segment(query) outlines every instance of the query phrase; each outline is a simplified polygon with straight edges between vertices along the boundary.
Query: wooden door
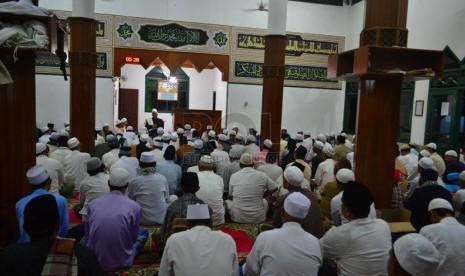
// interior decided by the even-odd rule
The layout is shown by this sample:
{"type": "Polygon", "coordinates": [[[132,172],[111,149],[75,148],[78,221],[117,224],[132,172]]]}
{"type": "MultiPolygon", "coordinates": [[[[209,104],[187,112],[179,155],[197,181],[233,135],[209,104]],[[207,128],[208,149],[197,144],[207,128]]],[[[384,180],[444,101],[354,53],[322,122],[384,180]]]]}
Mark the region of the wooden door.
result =
{"type": "Polygon", "coordinates": [[[123,118],[127,118],[128,122],[128,126],[132,126],[134,128],[134,132],[138,130],[138,97],[139,93],[138,89],[120,89],[119,98],[119,106],[118,115],[119,119],[123,118]]]}

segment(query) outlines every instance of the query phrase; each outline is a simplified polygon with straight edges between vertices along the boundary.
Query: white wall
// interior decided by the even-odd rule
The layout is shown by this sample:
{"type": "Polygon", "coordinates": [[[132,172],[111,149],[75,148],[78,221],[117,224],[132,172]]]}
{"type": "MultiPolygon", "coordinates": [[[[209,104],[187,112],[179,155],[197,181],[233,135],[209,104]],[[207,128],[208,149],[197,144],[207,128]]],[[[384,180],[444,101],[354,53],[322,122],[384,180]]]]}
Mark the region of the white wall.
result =
{"type": "MultiPolygon", "coordinates": [[[[194,68],[182,68],[189,77],[189,109],[212,109],[212,91],[217,91],[217,98],[216,102],[217,110],[222,110],[224,115],[226,111],[226,91],[227,87],[226,82],[221,81],[221,72],[217,69],[206,69],[199,73],[194,68]]],[[[151,117],[151,113],[147,113],[144,109],[145,105],[145,75],[153,69],[153,65],[146,70],[142,66],[126,64],[122,67],[121,72],[122,78],[124,79],[121,85],[121,88],[133,89],[139,89],[138,111],[139,123],[138,129],[143,126],[145,118],[151,117]]],[[[159,118],[163,119],[165,123],[165,130],[169,131],[173,131],[173,116],[169,113],[165,113],[159,112],[159,118]]],[[[225,122],[223,121],[223,127],[225,122]]]]}
{"type": "MultiPolygon", "coordinates": [[[[49,123],[55,123],[55,129],[59,130],[64,128],[63,122],[69,122],[70,118],[70,81],[64,81],[63,76],[41,75],[36,75],[36,116],[37,126],[41,127],[49,123]]],[[[111,78],[96,78],[96,126],[100,126],[106,123],[111,123],[113,119],[113,83],[111,78]]]]}

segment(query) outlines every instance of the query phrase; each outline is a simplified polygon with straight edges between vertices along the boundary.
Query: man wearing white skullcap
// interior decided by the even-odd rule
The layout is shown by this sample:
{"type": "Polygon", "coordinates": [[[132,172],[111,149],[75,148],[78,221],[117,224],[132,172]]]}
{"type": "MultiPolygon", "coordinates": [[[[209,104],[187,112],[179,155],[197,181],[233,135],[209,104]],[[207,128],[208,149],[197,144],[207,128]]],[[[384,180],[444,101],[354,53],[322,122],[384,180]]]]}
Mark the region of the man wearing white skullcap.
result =
{"type": "Polygon", "coordinates": [[[158,136],[153,139],[153,144],[154,148],[151,152],[153,153],[155,161],[157,163],[165,161],[164,157],[163,159],[164,152],[163,150],[164,144],[161,136],[158,136]]]}
{"type": "Polygon", "coordinates": [[[51,180],[52,180],[51,185],[49,192],[55,194],[59,193],[60,189],[64,184],[64,174],[62,164],[58,161],[54,159],[48,157],[48,146],[42,143],[36,143],[36,164],[41,165],[45,168],[50,176],[51,180]]]}
{"type": "Polygon", "coordinates": [[[433,276],[440,262],[440,254],[434,245],[427,239],[419,234],[411,233],[403,236],[396,240],[393,245],[393,248],[390,253],[390,257],[388,263],[388,276],[422,276],[432,274],[433,276]]]}
{"type": "Polygon", "coordinates": [[[247,153],[254,155],[258,154],[260,152],[260,148],[255,144],[256,140],[256,137],[253,135],[249,134],[247,137],[247,139],[244,148],[244,152],[247,153]]]}
{"type": "Polygon", "coordinates": [[[50,154],[50,158],[54,159],[58,161],[62,164],[64,163],[64,159],[71,151],[68,147],[68,137],[67,132],[60,132],[59,136],[57,137],[58,149],[57,149],[51,153],[50,154]]]}
{"type": "Polygon", "coordinates": [[[372,219],[368,217],[373,199],[371,192],[366,186],[356,182],[351,182],[344,187],[341,211],[349,222],[338,227],[332,227],[320,240],[322,251],[325,259],[335,259],[337,264],[339,275],[387,275],[387,263],[391,246],[391,235],[389,226],[384,220],[378,219],[372,219]]]}
{"type": "MultiPolygon", "coordinates": [[[[330,205],[331,219],[333,225],[337,226],[348,223],[349,221],[344,215],[341,210],[342,204],[342,198],[345,186],[351,181],[355,181],[355,177],[353,171],[345,168],[338,170],[335,177],[338,188],[340,192],[332,198],[330,205]]],[[[370,206],[370,212],[367,218],[376,219],[376,210],[373,202],[370,206]]]]}
{"type": "MultiPolygon", "coordinates": [[[[300,193],[307,197],[312,202],[317,203],[318,199],[316,195],[308,189],[302,188],[302,183],[304,180],[304,173],[296,166],[290,166],[284,171],[283,180],[283,188],[288,190],[289,192],[279,197],[276,202],[274,211],[273,222],[273,227],[278,228],[282,226],[281,216],[286,198],[294,193],[300,193]]],[[[319,204],[312,204],[306,216],[302,219],[301,224],[303,229],[317,238],[321,238],[324,234],[323,219],[319,204]]]]}
{"type": "Polygon", "coordinates": [[[68,145],[71,151],[64,159],[63,170],[64,168],[64,180],[67,185],[74,182],[74,190],[79,192],[81,182],[84,178],[88,176],[87,171],[86,164],[91,158],[89,154],[84,152],[80,152],[80,141],[76,138],[72,138],[68,140],[68,145]]]}
{"type": "Polygon", "coordinates": [[[51,133],[50,129],[46,126],[45,126],[41,128],[41,136],[40,136],[38,141],[41,143],[46,144],[48,143],[51,135],[51,133]]]}
{"type": "Polygon", "coordinates": [[[325,160],[323,157],[323,150],[325,146],[324,142],[319,141],[315,141],[312,148],[312,153],[313,153],[310,157],[307,153],[306,160],[311,160],[312,178],[314,178],[315,177],[317,169],[320,163],[321,163],[325,160]]]}
{"type": "MultiPolygon", "coordinates": [[[[431,158],[427,157],[420,157],[422,153],[420,153],[417,170],[418,171],[418,175],[411,181],[410,182],[410,186],[408,190],[404,195],[404,201],[408,201],[411,197],[417,188],[418,189],[420,186],[420,175],[424,169],[431,169],[437,171],[433,161],[431,158]]],[[[442,182],[442,178],[438,177],[436,181],[439,185],[444,187],[445,185],[443,181],[442,182]]]]}
{"type": "Polygon", "coordinates": [[[336,138],[336,144],[334,147],[335,156],[335,160],[339,161],[340,160],[343,158],[346,158],[348,153],[352,152],[352,150],[348,147],[346,145],[346,137],[342,135],[338,135],[336,138]]]}
{"type": "Polygon", "coordinates": [[[318,239],[311,234],[305,231],[302,227],[302,220],[306,217],[311,205],[318,204],[318,202],[311,202],[306,196],[299,192],[292,192],[285,200],[280,214],[283,224],[281,228],[270,230],[259,234],[244,266],[245,275],[317,275],[320,267],[323,263],[322,253],[318,239]]]}
{"type": "Polygon", "coordinates": [[[229,235],[220,231],[211,231],[211,221],[207,204],[198,204],[196,205],[188,205],[186,216],[189,230],[176,233],[170,236],[166,244],[160,264],[160,269],[158,274],[161,276],[170,275],[190,275],[194,276],[207,275],[239,275],[237,253],[235,242],[229,235]]]}
{"type": "Polygon", "coordinates": [[[104,166],[100,159],[93,157],[86,163],[88,176],[82,180],[79,192],[79,202],[82,208],[79,212],[84,222],[87,221],[87,212],[89,204],[94,200],[110,192],[109,188],[108,183],[109,176],[104,173],[104,166]]]}
{"type": "Polygon", "coordinates": [[[456,172],[457,173],[462,173],[460,172],[465,171],[465,164],[459,161],[459,157],[456,151],[452,150],[449,150],[444,153],[446,166],[443,176],[443,179],[445,183],[450,183],[452,182],[447,179],[448,174],[456,172]]]}
{"type": "Polygon", "coordinates": [[[465,257],[465,238],[465,227],[454,218],[454,212],[452,206],[449,201],[441,198],[435,198],[428,204],[428,210],[430,213],[431,221],[433,224],[425,226],[420,230],[420,234],[424,236],[436,246],[440,256],[440,264],[434,275],[465,275],[465,267],[463,264],[465,257]]]}
{"type": "Polygon", "coordinates": [[[114,130],[116,134],[122,134],[124,131],[124,126],[121,120],[117,119],[114,124],[115,124],[114,129],[114,130]]]}
{"type": "Polygon", "coordinates": [[[324,161],[319,164],[315,173],[314,177],[314,181],[311,181],[311,187],[316,189],[317,196],[318,196],[320,200],[320,190],[328,183],[334,180],[334,167],[335,163],[334,156],[334,152],[332,148],[326,147],[322,151],[322,156],[324,161]]]}
{"type": "Polygon", "coordinates": [[[146,118],[145,123],[145,127],[149,130],[154,129],[158,129],[156,128],[160,127],[164,128],[164,122],[162,119],[158,118],[158,113],[157,109],[152,109],[152,117],[150,118],[146,118]]]}
{"type": "MultiPolygon", "coordinates": [[[[215,164],[216,174],[222,178],[226,167],[230,165],[231,163],[228,152],[226,152],[222,146],[223,145],[222,143],[218,143],[217,145],[210,154],[215,164]]],[[[225,139],[227,137],[220,133],[220,136],[223,135],[225,139]]]]}
{"type": "Polygon", "coordinates": [[[169,199],[169,186],[166,178],[155,170],[156,162],[152,152],[143,152],[139,161],[140,170],[137,176],[130,181],[127,194],[129,198],[137,202],[141,208],[142,212],[141,217],[141,224],[146,225],[158,225],[163,223],[169,199]]]}
{"type": "Polygon", "coordinates": [[[196,192],[196,196],[203,201],[208,204],[212,211],[212,221],[213,225],[217,225],[224,224],[225,220],[224,221],[225,210],[223,204],[223,197],[224,185],[223,180],[221,177],[214,173],[215,163],[212,157],[205,155],[201,157],[198,163],[199,172],[197,174],[198,176],[200,189],[196,192]]]}
{"type": "Polygon", "coordinates": [[[134,130],[132,126],[127,126],[124,133],[123,134],[123,138],[125,138],[128,142],[129,146],[133,145],[137,137],[136,133],[134,133],[134,130]]]}
{"type": "Polygon", "coordinates": [[[222,176],[224,184],[224,193],[228,193],[229,189],[229,185],[231,176],[235,173],[239,171],[240,171],[241,167],[240,166],[240,158],[242,154],[242,150],[240,148],[236,147],[231,149],[229,152],[230,164],[225,167],[223,172],[223,176],[222,176]]]}
{"type": "Polygon", "coordinates": [[[268,209],[268,202],[264,198],[278,190],[275,182],[262,172],[258,171],[253,168],[254,163],[252,155],[245,153],[241,155],[240,162],[241,170],[231,176],[229,187],[229,191],[230,200],[225,201],[232,221],[242,223],[260,223],[265,220],[268,209]]]}
{"type": "Polygon", "coordinates": [[[201,157],[204,144],[202,140],[197,138],[194,142],[194,151],[192,152],[185,153],[180,163],[183,173],[187,172],[188,167],[196,166],[201,157]]]}
{"type": "Polygon", "coordinates": [[[117,271],[132,265],[134,258],[143,245],[146,239],[142,238],[144,234],[148,235],[147,229],[140,229],[141,217],[141,209],[137,203],[127,198],[124,194],[128,186],[129,178],[129,172],[122,168],[118,168],[111,171],[108,182],[110,193],[94,200],[90,205],[88,209],[88,221],[86,224],[86,246],[93,250],[99,261],[105,271],[117,271]]]}
{"type": "MultiPolygon", "coordinates": [[[[27,171],[26,176],[33,192],[31,194],[24,197],[17,202],[15,206],[16,214],[19,224],[19,229],[20,233],[19,242],[22,243],[26,243],[30,242],[29,235],[25,232],[23,227],[24,221],[24,211],[27,204],[34,198],[41,195],[47,194],[50,188],[51,182],[49,175],[44,167],[40,165],[37,165],[32,167],[27,171]]],[[[58,209],[60,222],[60,228],[58,234],[61,237],[66,237],[68,232],[69,220],[69,216],[67,202],[66,198],[58,194],[53,194],[54,198],[55,197],[58,209]]]]}
{"type": "Polygon", "coordinates": [[[411,149],[409,145],[403,145],[400,147],[400,151],[401,155],[396,158],[404,165],[408,175],[407,176],[407,182],[410,182],[418,176],[418,156],[417,156],[412,153],[411,154],[411,149]]]}
{"type": "Polygon", "coordinates": [[[437,152],[437,145],[434,143],[430,143],[426,145],[425,148],[431,155],[430,157],[433,161],[437,171],[440,177],[442,177],[445,171],[446,167],[444,160],[437,152]]]}
{"type": "Polygon", "coordinates": [[[119,151],[120,145],[118,139],[118,138],[113,135],[107,135],[106,138],[106,142],[107,142],[110,149],[110,151],[106,153],[102,156],[102,161],[105,166],[106,170],[107,174],[108,173],[112,165],[119,160],[119,151]]]}

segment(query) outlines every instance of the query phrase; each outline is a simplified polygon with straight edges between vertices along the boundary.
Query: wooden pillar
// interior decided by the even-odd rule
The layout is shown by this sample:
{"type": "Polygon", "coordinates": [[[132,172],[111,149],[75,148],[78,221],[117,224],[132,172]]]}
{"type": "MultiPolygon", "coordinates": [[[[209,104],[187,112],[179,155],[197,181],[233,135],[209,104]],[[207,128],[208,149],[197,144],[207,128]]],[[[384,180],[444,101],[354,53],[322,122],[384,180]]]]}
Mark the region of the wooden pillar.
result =
{"type": "Polygon", "coordinates": [[[285,50],[286,36],[282,35],[267,35],[265,38],[265,57],[263,71],[263,84],[262,103],[261,126],[261,140],[270,139],[273,143],[273,152],[279,152],[280,146],[280,141],[282,114],[283,92],[285,69],[285,50]]]}
{"type": "Polygon", "coordinates": [[[357,140],[355,152],[356,157],[355,176],[357,180],[366,185],[369,186],[375,198],[376,208],[390,208],[394,178],[394,166],[397,149],[397,135],[399,123],[400,99],[402,80],[402,75],[387,76],[377,79],[373,79],[361,77],[360,82],[360,92],[358,96],[358,108],[356,132],[357,136],[357,140]]]}
{"type": "Polygon", "coordinates": [[[35,54],[33,50],[18,50],[18,59],[15,63],[13,60],[13,51],[0,52],[0,59],[6,66],[14,82],[13,84],[5,85],[0,85],[0,122],[3,134],[0,139],[3,146],[2,153],[2,158],[0,158],[0,241],[10,241],[18,230],[18,222],[16,218],[15,204],[19,199],[28,194],[30,190],[26,175],[27,170],[35,164],[36,119],[35,92],[35,54]]]}
{"type": "Polygon", "coordinates": [[[95,136],[95,111],[96,67],[96,23],[94,19],[79,17],[71,17],[71,44],[69,56],[70,60],[70,75],[71,85],[70,106],[71,110],[70,115],[71,135],[78,138],[81,143],[81,150],[89,153],[93,151],[95,136]]]}

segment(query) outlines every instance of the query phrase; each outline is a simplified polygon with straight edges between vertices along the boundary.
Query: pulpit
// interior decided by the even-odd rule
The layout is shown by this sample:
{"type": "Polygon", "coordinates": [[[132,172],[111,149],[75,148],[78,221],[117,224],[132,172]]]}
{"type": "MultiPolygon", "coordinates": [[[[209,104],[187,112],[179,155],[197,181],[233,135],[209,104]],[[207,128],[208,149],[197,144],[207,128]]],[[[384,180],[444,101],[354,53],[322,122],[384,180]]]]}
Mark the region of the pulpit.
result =
{"type": "Polygon", "coordinates": [[[173,129],[175,130],[178,128],[183,128],[185,124],[189,124],[195,129],[200,131],[200,133],[206,130],[207,125],[212,125],[213,129],[217,134],[221,134],[222,111],[210,110],[203,110],[181,109],[175,109],[173,112],[174,119],[173,122],[173,129]]]}

